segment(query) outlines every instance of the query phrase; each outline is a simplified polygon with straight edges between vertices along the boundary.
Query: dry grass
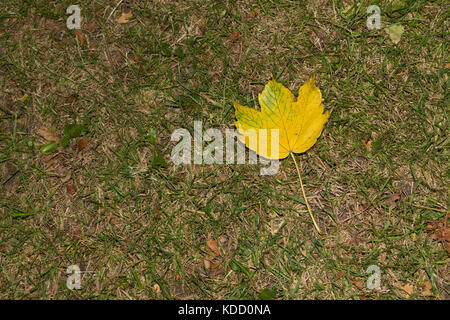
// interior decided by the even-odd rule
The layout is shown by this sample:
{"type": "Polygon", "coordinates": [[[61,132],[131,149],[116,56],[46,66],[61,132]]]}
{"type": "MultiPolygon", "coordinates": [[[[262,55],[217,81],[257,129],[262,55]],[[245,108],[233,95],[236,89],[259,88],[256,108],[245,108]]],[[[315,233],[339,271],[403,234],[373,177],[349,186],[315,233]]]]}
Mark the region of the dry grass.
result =
{"type": "Polygon", "coordinates": [[[0,89],[0,174],[2,186],[0,203],[0,297],[8,299],[200,299],[256,298],[265,289],[273,290],[277,299],[448,299],[449,259],[445,246],[424,229],[431,220],[441,221],[448,211],[448,51],[445,40],[449,35],[444,1],[404,1],[404,8],[390,13],[391,3],[382,3],[383,24],[403,23],[406,30],[399,45],[393,45],[384,30],[370,31],[365,27],[367,2],[348,16],[341,15],[349,3],[320,1],[259,3],[248,1],[181,1],[169,4],[165,1],[123,3],[113,12],[118,2],[81,1],[83,21],[80,38],[65,27],[67,2],[39,1],[35,4],[8,1],[1,5],[0,89]],[[205,127],[232,128],[234,119],[232,100],[256,107],[258,95],[271,73],[294,92],[315,72],[331,117],[321,138],[311,150],[298,157],[310,203],[325,236],[316,235],[302,200],[294,165],[284,160],[275,176],[259,176],[259,166],[221,165],[175,166],[170,159],[172,130],[182,127],[192,131],[194,120],[202,120],[205,127]],[[48,128],[61,138],[64,126],[75,121],[87,127],[88,148],[77,152],[77,140],[47,156],[38,149],[45,141],[37,134],[40,128],[48,128]],[[81,291],[66,288],[66,267],[78,263],[84,272],[81,291]],[[381,268],[381,290],[366,289],[366,267],[376,264],[381,268]],[[135,14],[128,24],[117,24],[124,4],[135,14]],[[159,151],[168,163],[167,168],[153,165],[150,159],[159,151]],[[217,240],[219,255],[206,247],[209,240],[217,240]],[[157,132],[156,144],[150,143],[150,127],[157,132]]]}

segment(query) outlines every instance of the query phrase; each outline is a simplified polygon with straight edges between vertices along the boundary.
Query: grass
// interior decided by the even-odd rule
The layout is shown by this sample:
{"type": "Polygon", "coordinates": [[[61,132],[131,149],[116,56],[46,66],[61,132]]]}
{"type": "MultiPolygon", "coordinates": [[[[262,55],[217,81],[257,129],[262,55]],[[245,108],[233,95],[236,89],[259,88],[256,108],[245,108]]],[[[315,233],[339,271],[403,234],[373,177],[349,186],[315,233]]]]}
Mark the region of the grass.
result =
{"type": "Polygon", "coordinates": [[[192,1],[112,2],[79,0],[82,18],[81,37],[66,27],[68,1],[3,1],[0,7],[0,183],[0,298],[14,299],[255,299],[267,288],[278,299],[449,299],[449,257],[444,242],[437,241],[425,228],[430,221],[442,221],[448,212],[449,161],[448,120],[448,11],[445,1],[362,1],[350,8],[351,1],[192,1]],[[283,160],[276,176],[260,176],[257,165],[174,165],[170,160],[172,132],[179,127],[193,131],[194,121],[202,120],[204,128],[232,129],[234,119],[233,100],[248,106],[257,106],[257,95],[271,75],[295,92],[313,73],[331,116],[317,144],[304,155],[296,155],[312,211],[325,235],[317,235],[307,212],[293,162],[283,160]],[[38,150],[45,141],[37,132],[45,127],[61,138],[66,124],[75,122],[87,128],[88,147],[77,153],[78,138],[47,156],[38,150]],[[395,46],[383,30],[367,30],[365,9],[373,3],[381,7],[383,27],[397,23],[406,27],[400,42],[395,46]],[[77,263],[83,272],[80,291],[66,288],[66,268],[77,263]],[[366,289],[368,266],[377,264],[381,272],[381,290],[366,289]],[[129,9],[134,13],[128,24],[117,24],[118,17],[129,9]],[[151,161],[159,152],[165,159],[167,167],[151,161]],[[211,242],[217,245],[211,254],[211,242]]]}

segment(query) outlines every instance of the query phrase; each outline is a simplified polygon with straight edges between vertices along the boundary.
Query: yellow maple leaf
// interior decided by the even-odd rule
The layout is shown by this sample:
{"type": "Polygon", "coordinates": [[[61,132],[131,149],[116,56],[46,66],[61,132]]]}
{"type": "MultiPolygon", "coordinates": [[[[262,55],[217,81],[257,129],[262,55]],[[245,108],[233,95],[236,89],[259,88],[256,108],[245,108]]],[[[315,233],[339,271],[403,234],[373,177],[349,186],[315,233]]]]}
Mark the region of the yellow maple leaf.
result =
{"type": "Polygon", "coordinates": [[[234,102],[235,113],[237,120],[235,124],[238,130],[241,134],[240,139],[246,146],[265,158],[272,159],[282,159],[287,157],[291,153],[302,153],[306,151],[314,145],[320,135],[329,116],[329,112],[323,113],[322,97],[319,89],[315,84],[315,78],[313,75],[299,90],[298,99],[294,102],[294,96],[289,89],[272,79],[268,83],[258,97],[261,111],[252,108],[246,107],[234,102]],[[279,129],[279,152],[276,154],[271,154],[271,129],[279,129]],[[258,141],[256,150],[250,143],[251,140],[248,134],[249,129],[254,129],[258,141]],[[267,136],[265,136],[265,132],[258,129],[267,129],[267,136]]]}
{"type": "Polygon", "coordinates": [[[239,139],[250,149],[267,159],[283,159],[290,155],[294,161],[307,207],[317,231],[321,233],[312,215],[304,190],[299,169],[293,154],[305,152],[315,144],[323,129],[324,125],[329,117],[329,112],[323,113],[322,96],[320,90],[315,84],[315,75],[299,88],[297,101],[289,89],[272,79],[266,85],[264,89],[258,96],[261,111],[234,103],[236,119],[235,125],[240,134],[239,139]],[[273,129],[278,130],[278,140],[272,139],[273,129]],[[278,148],[272,148],[272,143],[278,143],[278,148]]]}

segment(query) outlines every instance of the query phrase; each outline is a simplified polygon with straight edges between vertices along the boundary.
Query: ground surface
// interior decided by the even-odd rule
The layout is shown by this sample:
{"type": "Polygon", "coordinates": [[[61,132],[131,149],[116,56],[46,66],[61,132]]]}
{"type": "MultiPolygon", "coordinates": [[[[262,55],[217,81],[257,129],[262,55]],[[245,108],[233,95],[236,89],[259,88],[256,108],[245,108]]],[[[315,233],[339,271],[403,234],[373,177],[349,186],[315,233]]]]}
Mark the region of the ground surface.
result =
{"type": "Polygon", "coordinates": [[[362,1],[351,7],[351,1],[85,1],[5,1],[0,3],[0,298],[15,299],[143,299],[242,299],[255,299],[261,295],[278,299],[449,299],[449,244],[445,238],[449,183],[448,97],[448,62],[449,14],[447,1],[362,1]],[[324,235],[317,235],[306,210],[292,159],[283,160],[276,176],[260,176],[258,165],[174,165],[169,156],[174,146],[169,136],[177,128],[193,129],[195,119],[203,121],[203,128],[234,128],[233,100],[248,106],[257,106],[257,95],[271,75],[295,92],[314,72],[330,117],[317,144],[305,154],[297,155],[310,204],[324,235]],[[87,129],[83,137],[72,138],[67,146],[45,156],[39,149],[53,135],[61,140],[65,125],[76,122],[87,129]],[[66,8],[73,3],[81,5],[82,29],[75,32],[66,28],[66,8]],[[68,290],[66,267],[77,264],[82,269],[81,290],[68,290]],[[368,5],[380,5],[382,30],[369,30],[366,25],[368,5]],[[380,268],[380,290],[368,290],[366,269],[373,264],[380,268]],[[405,28],[399,44],[394,44],[383,28],[398,23],[405,28]],[[122,13],[133,12],[127,23],[118,23],[122,13]]]}

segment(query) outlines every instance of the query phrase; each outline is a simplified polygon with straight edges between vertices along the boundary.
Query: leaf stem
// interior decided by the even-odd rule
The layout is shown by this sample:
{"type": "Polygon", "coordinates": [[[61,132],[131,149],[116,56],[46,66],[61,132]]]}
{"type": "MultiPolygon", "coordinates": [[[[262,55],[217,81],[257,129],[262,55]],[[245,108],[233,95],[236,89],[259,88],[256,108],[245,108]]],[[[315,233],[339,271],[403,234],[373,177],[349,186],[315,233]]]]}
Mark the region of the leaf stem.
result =
{"type": "Polygon", "coordinates": [[[298,175],[300,183],[301,188],[305,202],[306,205],[311,218],[318,233],[321,234],[322,234],[322,232],[318,226],[313,216],[309,205],[307,199],[304,188],[300,172],[299,168],[296,161],[293,153],[291,152],[290,154],[294,162],[298,175]]]}

